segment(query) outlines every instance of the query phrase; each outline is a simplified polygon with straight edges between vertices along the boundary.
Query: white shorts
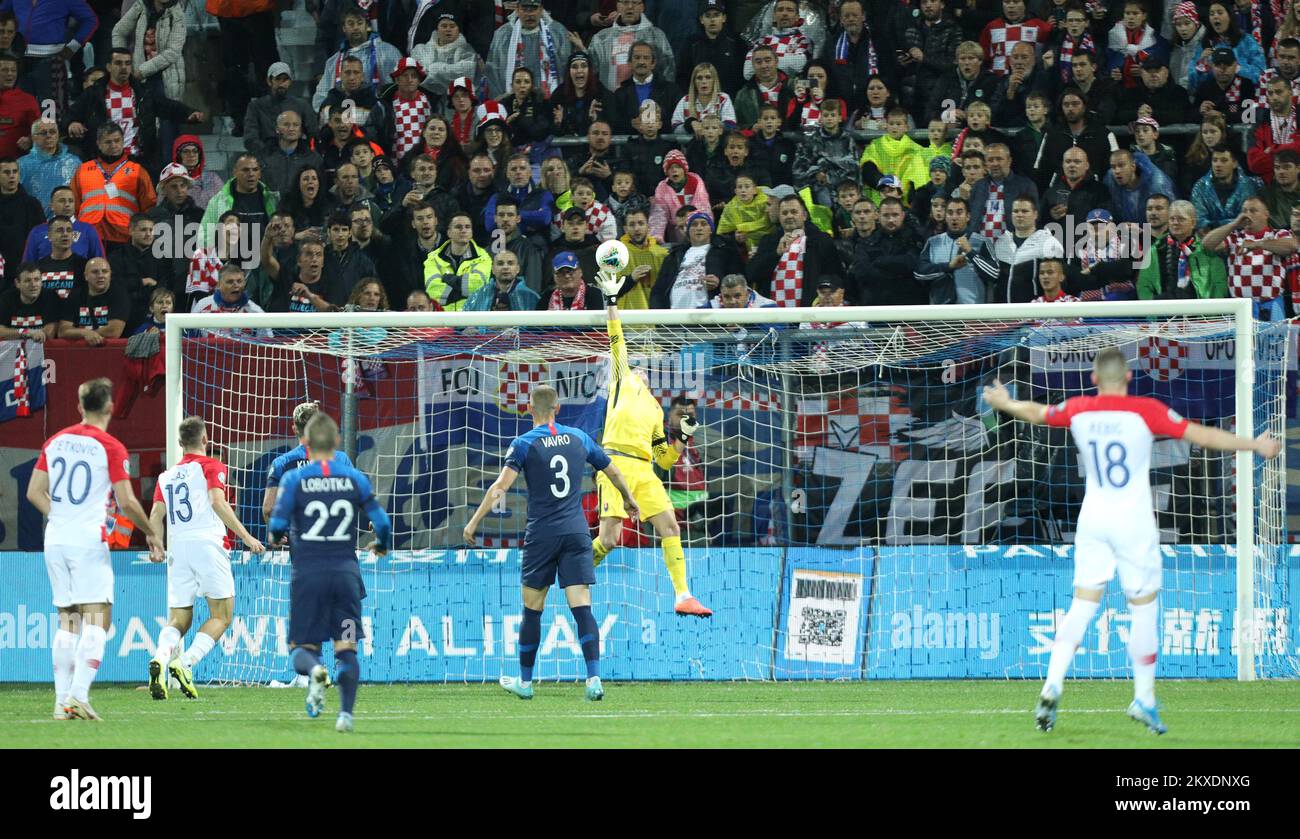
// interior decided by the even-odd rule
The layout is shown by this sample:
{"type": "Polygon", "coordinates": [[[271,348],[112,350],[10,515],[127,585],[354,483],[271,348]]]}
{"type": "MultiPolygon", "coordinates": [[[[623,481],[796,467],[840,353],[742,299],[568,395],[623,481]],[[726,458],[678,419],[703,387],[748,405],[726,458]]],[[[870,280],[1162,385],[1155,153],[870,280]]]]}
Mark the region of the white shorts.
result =
{"type": "Polygon", "coordinates": [[[1159,532],[1154,530],[1113,536],[1081,528],[1076,535],[1074,554],[1075,567],[1074,584],[1075,588],[1102,589],[1118,574],[1121,587],[1129,600],[1150,595],[1160,589],[1162,578],[1162,559],[1159,548],[1159,532]]]}
{"type": "Polygon", "coordinates": [[[106,543],[92,546],[55,545],[47,544],[43,550],[53,595],[53,604],[57,609],[77,605],[113,602],[114,578],[110,551],[106,543]]]}
{"type": "Polygon", "coordinates": [[[191,608],[197,598],[224,599],[235,597],[235,588],[228,553],[221,545],[203,541],[173,542],[169,560],[167,578],[167,596],[169,608],[191,608]]]}

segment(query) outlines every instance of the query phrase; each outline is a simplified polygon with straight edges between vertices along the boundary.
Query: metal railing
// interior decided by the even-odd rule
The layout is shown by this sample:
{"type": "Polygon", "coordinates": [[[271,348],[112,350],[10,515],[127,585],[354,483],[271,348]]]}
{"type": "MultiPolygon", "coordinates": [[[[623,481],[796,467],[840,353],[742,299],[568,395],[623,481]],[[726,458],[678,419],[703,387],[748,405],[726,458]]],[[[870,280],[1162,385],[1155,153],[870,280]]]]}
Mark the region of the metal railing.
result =
{"type": "MultiPolygon", "coordinates": [[[[1159,136],[1195,136],[1199,131],[1200,123],[1181,123],[1161,126],[1159,136]]],[[[571,147],[587,145],[587,138],[580,136],[556,136],[551,138],[551,145],[559,147],[571,147]]],[[[848,133],[856,140],[865,143],[885,135],[885,131],[852,129],[848,133]]],[[[1247,150],[1251,133],[1250,126],[1242,125],[1230,125],[1228,130],[1241,136],[1243,152],[1247,150]]],[[[684,145],[694,139],[693,135],[678,132],[661,134],[665,138],[684,145]]],[[[1132,137],[1132,129],[1127,125],[1110,125],[1106,128],[1118,137],[1132,137]]],[[[623,145],[636,135],[617,134],[611,138],[612,145],[623,145]]],[[[1013,136],[1023,131],[1023,127],[992,128],[1005,135],[1013,136]]],[[[908,136],[918,140],[926,140],[929,134],[926,130],[916,129],[908,132],[908,136]]],[[[786,139],[797,142],[806,136],[800,132],[786,131],[781,134],[786,139]]]]}

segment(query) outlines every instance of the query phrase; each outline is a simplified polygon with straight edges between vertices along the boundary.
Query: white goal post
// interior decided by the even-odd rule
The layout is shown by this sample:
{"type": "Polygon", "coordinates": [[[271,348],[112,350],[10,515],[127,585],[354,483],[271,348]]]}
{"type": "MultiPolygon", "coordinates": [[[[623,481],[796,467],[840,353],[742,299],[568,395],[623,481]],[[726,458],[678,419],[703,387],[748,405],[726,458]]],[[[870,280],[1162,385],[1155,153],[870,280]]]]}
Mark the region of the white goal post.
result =
{"type": "MultiPolygon", "coordinates": [[[[1195,341],[1197,324],[1236,341],[1230,368],[1235,416],[1234,431],[1253,437],[1260,403],[1256,387],[1256,325],[1250,300],[1221,299],[1186,301],[1088,302],[1079,303],[765,309],[640,310],[620,312],[633,354],[637,351],[636,339],[678,349],[694,342],[716,341],[719,334],[737,326],[748,329],[747,348],[788,327],[783,334],[795,336],[798,325],[849,327],[843,330],[797,331],[806,346],[811,335],[828,337],[829,342],[818,346],[816,366],[807,357],[774,359],[767,369],[788,373],[797,364],[797,376],[842,377],[897,363],[919,344],[970,346],[983,340],[980,331],[969,332],[971,325],[1008,324],[1065,324],[1063,330],[1079,324],[1118,329],[1131,341],[1148,331],[1175,334],[1191,325],[1188,335],[1195,341]],[[910,334],[908,347],[882,333],[902,329],[910,334]],[[839,337],[872,332],[872,337],[857,342],[839,337]]],[[[423,350],[401,348],[420,344],[430,331],[471,335],[481,344],[498,334],[516,335],[534,330],[601,331],[605,324],[605,312],[534,312],[375,313],[365,312],[269,314],[169,314],[166,320],[166,427],[176,429],[196,382],[208,374],[201,365],[185,357],[186,336],[209,334],[231,337],[240,329],[254,337],[233,337],[280,352],[332,356],[354,365],[397,357],[389,352],[408,352],[401,361],[421,365],[428,357],[423,350]]],[[[1256,607],[1262,594],[1257,589],[1258,566],[1275,560],[1260,554],[1280,550],[1278,532],[1270,532],[1257,552],[1256,466],[1252,452],[1238,452],[1235,457],[1235,509],[1224,515],[1235,523],[1236,626],[1250,629],[1234,633],[1237,679],[1250,681],[1257,677],[1256,607]]],[[[772,422],[784,423],[787,450],[793,447],[789,437],[808,412],[835,410],[831,401],[796,398],[807,394],[787,387],[772,414],[772,422]]],[[[600,354],[595,340],[560,344],[565,358],[600,354]]],[[[784,504],[786,521],[793,520],[795,499],[787,469],[783,481],[786,493],[776,492],[771,503],[784,504]]],[[[517,343],[499,357],[526,361],[544,356],[550,347],[520,349],[517,343]]],[[[179,461],[179,444],[174,433],[168,433],[167,466],[179,461]]],[[[838,671],[809,665],[806,676],[835,677],[838,671]]],[[[1266,479],[1271,492],[1284,491],[1284,483],[1274,474],[1266,479]]],[[[273,377],[277,368],[271,365],[243,375],[273,377]]],[[[481,656],[495,655],[491,626],[481,656]]],[[[774,596],[783,604],[795,595],[783,586],[774,596]]],[[[1270,423],[1275,434],[1283,429],[1271,404],[1270,423]]],[[[781,640],[773,641],[772,662],[781,657],[781,640]]],[[[718,367],[739,363],[731,357],[710,361],[718,367]]],[[[240,675],[232,680],[266,680],[265,672],[254,676],[240,675]]],[[[477,678],[479,671],[466,664],[464,678],[477,678]]],[[[766,674],[769,662],[757,655],[755,664],[766,674]]],[[[234,400],[235,413],[248,413],[248,405],[234,400]]],[[[425,376],[417,370],[411,376],[423,389],[425,376]]],[[[866,678],[868,649],[859,650],[866,678]]],[[[888,515],[895,518],[905,506],[898,502],[888,515]]],[[[749,504],[753,491],[737,489],[749,504]]],[[[852,536],[833,544],[852,547],[852,536]]],[[[772,663],[771,673],[789,672],[772,663]]],[[[244,487],[260,497],[260,487],[244,487]]],[[[824,661],[811,654],[802,661],[824,661]]],[[[623,592],[635,600],[642,592],[623,592]]],[[[1285,475],[1284,466],[1270,467],[1285,475]]],[[[285,438],[283,430],[269,436],[285,438]]],[[[351,388],[352,377],[341,378],[351,388]]]]}

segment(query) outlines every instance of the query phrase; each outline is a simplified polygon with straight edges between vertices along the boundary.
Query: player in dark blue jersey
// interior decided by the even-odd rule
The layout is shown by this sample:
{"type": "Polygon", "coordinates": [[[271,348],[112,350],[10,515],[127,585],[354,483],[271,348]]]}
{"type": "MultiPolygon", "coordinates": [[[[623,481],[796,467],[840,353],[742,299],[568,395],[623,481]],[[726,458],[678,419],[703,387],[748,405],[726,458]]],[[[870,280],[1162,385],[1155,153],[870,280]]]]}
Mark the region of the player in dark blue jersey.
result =
{"type": "MultiPolygon", "coordinates": [[[[262,508],[264,520],[269,521],[275,505],[279,486],[283,475],[290,470],[306,465],[310,461],[305,431],[306,425],[320,410],[318,402],[313,401],[300,404],[295,409],[293,415],[293,423],[300,445],[282,454],[275,458],[270,469],[264,495],[262,508]]],[[[335,452],[335,462],[352,465],[350,459],[345,451],[340,450],[335,452]]]]}
{"type": "Polygon", "coordinates": [[[309,464],[288,472],[281,481],[279,496],[269,523],[272,540],[281,544],[288,533],[292,563],[289,639],[295,671],[310,678],[305,711],[313,718],[320,714],[329,676],[319,657],[322,642],[332,640],[341,708],[336,725],[338,732],[350,732],[353,728],[353,711],[360,674],[355,642],[364,635],[360,605],[366,594],[355,552],[357,511],[364,509],[377,535],[370,551],[381,556],[387,552],[392,534],[389,518],[374,497],[369,480],[353,466],[333,460],[338,440],[338,427],[328,415],[318,412],[307,424],[305,429],[310,451],[309,464]]]}
{"type": "Polygon", "coordinates": [[[477,528],[492,506],[503,498],[520,474],[525,474],[528,492],[528,511],[522,566],[523,619],[519,632],[520,678],[502,676],[500,686],[523,699],[533,698],[531,679],[541,633],[541,618],[548,589],[558,579],[576,623],[587,674],[585,698],[596,702],[605,695],[599,677],[599,630],[591,609],[590,586],[595,583],[594,560],[589,529],[582,510],[582,484],[586,463],[606,475],[623,498],[629,517],[639,518],[639,510],[621,473],[604,451],[581,429],[555,424],[559,396],[551,386],[540,386],[532,391],[529,410],[536,427],[513,441],[499,476],[462,532],[467,543],[473,547],[477,528]]]}

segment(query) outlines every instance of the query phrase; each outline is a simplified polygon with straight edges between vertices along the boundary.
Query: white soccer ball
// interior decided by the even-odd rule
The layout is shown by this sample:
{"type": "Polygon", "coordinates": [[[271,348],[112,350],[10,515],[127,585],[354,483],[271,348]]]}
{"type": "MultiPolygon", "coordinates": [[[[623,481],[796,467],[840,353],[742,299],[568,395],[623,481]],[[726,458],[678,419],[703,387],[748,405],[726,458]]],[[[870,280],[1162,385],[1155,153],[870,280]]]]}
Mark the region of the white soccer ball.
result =
{"type": "Polygon", "coordinates": [[[625,244],[619,240],[613,239],[600,244],[596,252],[596,261],[599,268],[606,271],[617,274],[623,272],[627,267],[630,261],[630,254],[625,244]]]}

